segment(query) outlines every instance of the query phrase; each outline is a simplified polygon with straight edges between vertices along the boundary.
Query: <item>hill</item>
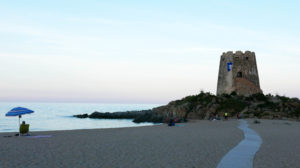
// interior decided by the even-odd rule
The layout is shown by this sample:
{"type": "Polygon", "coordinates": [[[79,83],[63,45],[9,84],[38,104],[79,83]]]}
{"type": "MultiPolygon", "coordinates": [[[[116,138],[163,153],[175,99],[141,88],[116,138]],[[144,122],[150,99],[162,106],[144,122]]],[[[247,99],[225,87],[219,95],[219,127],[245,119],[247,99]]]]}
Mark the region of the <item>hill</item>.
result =
{"type": "Polygon", "coordinates": [[[250,96],[239,96],[234,92],[230,94],[225,94],[217,96],[210,93],[201,91],[199,94],[185,97],[182,99],[173,101],[166,105],[154,108],[150,110],[120,112],[111,113],[105,112],[95,112],[89,115],[87,114],[74,115],[75,117],[82,118],[95,118],[118,119],[134,119],[134,122],[147,122],[162,123],[169,119],[175,119],[180,122],[188,121],[190,119],[208,119],[217,115],[222,117],[226,111],[229,115],[229,117],[234,117],[239,113],[244,118],[253,118],[276,119],[283,119],[288,118],[298,120],[300,116],[300,100],[297,98],[290,98],[285,96],[273,95],[269,94],[265,95],[261,93],[254,94],[250,96]]]}

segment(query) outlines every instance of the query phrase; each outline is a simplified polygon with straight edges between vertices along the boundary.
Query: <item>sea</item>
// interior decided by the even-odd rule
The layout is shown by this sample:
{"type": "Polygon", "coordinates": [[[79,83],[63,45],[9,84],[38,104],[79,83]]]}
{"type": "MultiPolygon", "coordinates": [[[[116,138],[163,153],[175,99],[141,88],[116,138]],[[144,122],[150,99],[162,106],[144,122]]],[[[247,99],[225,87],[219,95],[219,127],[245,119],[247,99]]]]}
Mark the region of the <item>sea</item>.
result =
{"type": "Polygon", "coordinates": [[[66,130],[86,129],[105,128],[135,127],[142,126],[148,126],[155,125],[152,123],[139,123],[141,124],[134,123],[132,119],[91,119],[87,118],[85,119],[81,119],[73,117],[73,115],[82,114],[86,113],[90,114],[96,111],[103,112],[116,112],[136,110],[145,110],[160,106],[162,104],[111,104],[89,103],[52,103],[30,102],[0,102],[0,132],[18,132],[19,121],[18,117],[6,117],[5,114],[13,108],[16,107],[22,107],[29,108],[35,112],[31,114],[22,115],[21,122],[24,121],[30,125],[30,131],[43,131],[66,130]]]}

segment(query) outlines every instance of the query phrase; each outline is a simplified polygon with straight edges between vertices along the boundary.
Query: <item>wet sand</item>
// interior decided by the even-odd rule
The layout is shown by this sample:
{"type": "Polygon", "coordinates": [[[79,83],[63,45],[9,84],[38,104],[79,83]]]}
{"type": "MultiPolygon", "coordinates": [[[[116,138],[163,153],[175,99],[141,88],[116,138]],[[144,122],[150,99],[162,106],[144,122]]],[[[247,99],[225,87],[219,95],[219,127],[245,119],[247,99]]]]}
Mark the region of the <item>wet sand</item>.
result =
{"type": "Polygon", "coordinates": [[[8,135],[13,135],[13,133],[0,133],[0,160],[1,168],[29,167],[31,168],[54,167],[76,167],[80,168],[85,167],[119,167],[130,168],[141,167],[145,168],[150,167],[166,167],[181,168],[185,167],[189,168],[196,167],[211,168],[216,167],[224,155],[234,147],[244,138],[243,133],[238,127],[239,122],[235,120],[229,121],[218,121],[214,122],[206,121],[193,121],[183,124],[178,124],[174,127],[169,127],[164,125],[128,128],[100,129],[63,131],[36,132],[30,133],[33,135],[51,135],[51,137],[30,138],[24,137],[4,137],[8,135]]]}
{"type": "Polygon", "coordinates": [[[293,121],[279,120],[258,120],[262,122],[259,124],[254,124],[253,121],[255,120],[248,120],[249,127],[253,129],[260,135],[263,140],[262,146],[261,146],[254,159],[254,168],[264,168],[268,167],[277,168],[300,168],[300,122],[293,121]]]}

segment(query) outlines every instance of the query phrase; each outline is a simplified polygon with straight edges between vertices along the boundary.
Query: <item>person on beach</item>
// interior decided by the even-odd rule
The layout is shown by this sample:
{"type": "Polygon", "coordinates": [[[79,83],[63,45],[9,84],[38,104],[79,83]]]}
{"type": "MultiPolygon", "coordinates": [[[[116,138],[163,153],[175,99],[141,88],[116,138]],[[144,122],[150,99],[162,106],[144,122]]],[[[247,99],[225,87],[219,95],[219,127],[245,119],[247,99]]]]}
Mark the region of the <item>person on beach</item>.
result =
{"type": "Polygon", "coordinates": [[[23,135],[27,135],[29,132],[29,124],[26,124],[25,121],[22,121],[22,124],[20,126],[20,133],[23,137],[23,135]]]}
{"type": "Polygon", "coordinates": [[[214,118],[212,114],[210,113],[208,121],[209,120],[210,121],[214,120],[214,118]]]}
{"type": "Polygon", "coordinates": [[[175,122],[174,119],[170,119],[169,122],[168,126],[175,126],[175,122]]]}
{"type": "Polygon", "coordinates": [[[220,118],[218,114],[216,114],[216,120],[220,120],[220,118]]]}
{"type": "Polygon", "coordinates": [[[248,107],[248,111],[250,108],[251,102],[249,101],[248,101],[247,105],[248,107]]]}
{"type": "Polygon", "coordinates": [[[224,115],[226,121],[227,119],[228,121],[228,113],[226,111],[224,115]]]}

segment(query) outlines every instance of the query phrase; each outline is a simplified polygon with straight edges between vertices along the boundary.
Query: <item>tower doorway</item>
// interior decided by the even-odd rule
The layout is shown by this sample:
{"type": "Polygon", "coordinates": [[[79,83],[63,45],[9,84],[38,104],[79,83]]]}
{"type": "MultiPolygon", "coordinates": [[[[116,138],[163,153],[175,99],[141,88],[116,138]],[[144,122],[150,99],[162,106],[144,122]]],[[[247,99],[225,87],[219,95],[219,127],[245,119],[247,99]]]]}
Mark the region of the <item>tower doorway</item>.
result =
{"type": "Polygon", "coordinates": [[[237,75],[238,78],[242,78],[243,76],[242,72],[238,72],[237,75]]]}

